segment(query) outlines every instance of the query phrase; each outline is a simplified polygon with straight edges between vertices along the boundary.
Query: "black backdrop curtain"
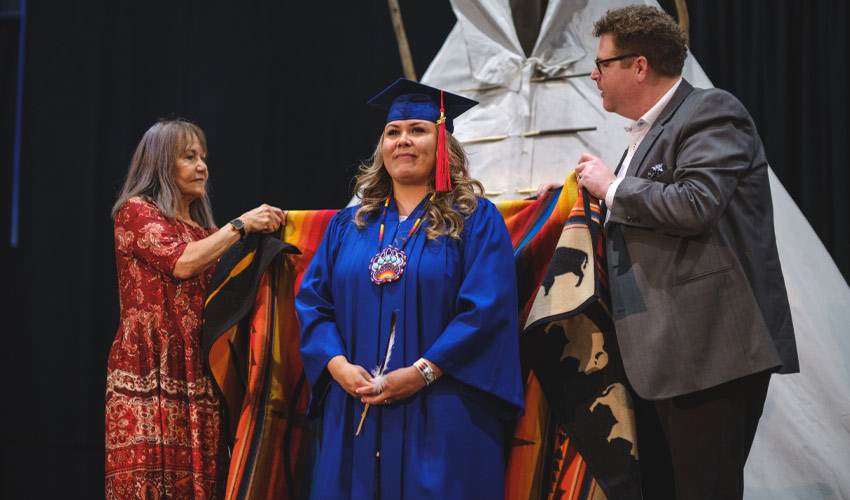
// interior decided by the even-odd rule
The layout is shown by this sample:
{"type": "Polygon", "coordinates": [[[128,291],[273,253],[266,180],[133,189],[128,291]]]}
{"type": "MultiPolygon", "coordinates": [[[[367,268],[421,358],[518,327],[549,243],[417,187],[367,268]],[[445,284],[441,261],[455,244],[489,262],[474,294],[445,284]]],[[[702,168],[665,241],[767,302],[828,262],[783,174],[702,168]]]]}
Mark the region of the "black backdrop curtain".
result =
{"type": "MultiPolygon", "coordinates": [[[[8,246],[10,203],[0,205],[3,290],[2,376],[4,395],[0,421],[0,490],[6,498],[99,498],[103,483],[103,404],[106,358],[117,328],[118,308],[110,210],[136,142],[157,117],[183,116],[198,122],[208,134],[213,208],[219,225],[264,201],[286,208],[337,208],[346,204],[358,160],[369,157],[383,125],[383,115],[362,103],[402,73],[386,2],[270,2],[134,2],[41,0],[28,3],[19,247],[8,246]]],[[[715,84],[738,95],[755,117],[775,171],[809,219],[846,276],[850,275],[846,217],[850,212],[847,169],[838,148],[849,140],[847,121],[848,12],[843,0],[817,2],[690,0],[692,50],[715,84]]],[[[455,23],[448,3],[402,0],[401,5],[418,73],[422,74],[455,23]]],[[[11,131],[18,27],[13,19],[0,19],[0,84],[2,188],[11,193],[11,131]]]]}

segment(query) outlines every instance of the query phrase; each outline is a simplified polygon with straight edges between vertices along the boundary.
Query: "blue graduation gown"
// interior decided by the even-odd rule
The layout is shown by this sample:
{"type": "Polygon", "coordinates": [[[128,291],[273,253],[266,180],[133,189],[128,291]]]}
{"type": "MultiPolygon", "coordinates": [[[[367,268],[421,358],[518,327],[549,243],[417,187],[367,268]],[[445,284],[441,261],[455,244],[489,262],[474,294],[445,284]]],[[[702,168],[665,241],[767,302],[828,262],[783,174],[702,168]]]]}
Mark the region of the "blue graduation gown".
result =
{"type": "MultiPolygon", "coordinates": [[[[430,242],[422,227],[404,247],[409,259],[401,279],[378,286],[370,281],[369,262],[378,251],[379,217],[374,216],[361,231],[352,223],[357,206],[342,210],[335,215],[304,277],[295,304],[302,330],[300,346],[303,363],[312,391],[309,416],[320,419],[320,446],[312,489],[313,498],[376,498],[376,487],[381,498],[501,498],[504,494],[505,423],[521,415],[523,402],[518,345],[516,280],[512,246],[502,217],[491,201],[479,199],[477,210],[467,218],[460,241],[445,236],[430,242]],[[391,313],[397,311],[396,338],[387,372],[410,365],[423,356],[445,371],[440,379],[409,398],[390,405],[370,408],[359,436],[354,435],[365,405],[345,392],[330,376],[325,366],[332,357],[340,354],[369,371],[383,361],[388,341],[391,313]]],[[[394,199],[388,207],[383,246],[404,239],[415,221],[411,218],[400,223],[394,199]]]]}

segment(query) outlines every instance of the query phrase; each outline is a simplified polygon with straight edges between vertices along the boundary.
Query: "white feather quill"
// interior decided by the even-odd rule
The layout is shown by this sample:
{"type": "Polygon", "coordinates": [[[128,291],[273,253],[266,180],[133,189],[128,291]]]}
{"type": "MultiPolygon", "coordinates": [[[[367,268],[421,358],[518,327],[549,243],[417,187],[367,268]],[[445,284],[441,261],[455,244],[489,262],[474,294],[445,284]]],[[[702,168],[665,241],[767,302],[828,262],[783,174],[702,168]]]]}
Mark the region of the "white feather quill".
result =
{"type": "Polygon", "coordinates": [[[381,393],[386,383],[385,372],[391,357],[391,353],[394,345],[395,335],[396,315],[395,317],[395,310],[392,315],[391,325],[391,329],[386,352],[385,357],[382,364],[372,369],[371,373],[373,377],[373,390],[377,393],[381,393]]]}
{"type": "MultiPolygon", "coordinates": [[[[391,353],[394,345],[396,328],[396,311],[393,311],[391,317],[391,325],[387,348],[383,362],[371,370],[373,381],[373,392],[380,394],[386,384],[385,372],[391,357],[391,353]]],[[[359,424],[355,435],[359,435],[361,429],[370,405],[366,404],[359,424]]]]}

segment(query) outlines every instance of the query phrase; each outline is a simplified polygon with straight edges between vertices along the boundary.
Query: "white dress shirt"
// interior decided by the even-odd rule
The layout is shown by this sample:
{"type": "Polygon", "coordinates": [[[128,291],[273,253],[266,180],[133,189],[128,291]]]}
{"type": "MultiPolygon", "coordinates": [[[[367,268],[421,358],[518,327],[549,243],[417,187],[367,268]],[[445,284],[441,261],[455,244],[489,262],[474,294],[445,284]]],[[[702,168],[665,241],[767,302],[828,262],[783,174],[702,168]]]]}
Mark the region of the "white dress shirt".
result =
{"type": "Polygon", "coordinates": [[[609,187],[604,200],[610,215],[610,209],[613,205],[615,192],[625,175],[636,150],[662,111],[670,101],[672,97],[682,80],[681,76],[676,83],[640,118],[625,126],[625,130],[631,134],[630,143],[627,153],[620,168],[616,179],[609,187]]]}

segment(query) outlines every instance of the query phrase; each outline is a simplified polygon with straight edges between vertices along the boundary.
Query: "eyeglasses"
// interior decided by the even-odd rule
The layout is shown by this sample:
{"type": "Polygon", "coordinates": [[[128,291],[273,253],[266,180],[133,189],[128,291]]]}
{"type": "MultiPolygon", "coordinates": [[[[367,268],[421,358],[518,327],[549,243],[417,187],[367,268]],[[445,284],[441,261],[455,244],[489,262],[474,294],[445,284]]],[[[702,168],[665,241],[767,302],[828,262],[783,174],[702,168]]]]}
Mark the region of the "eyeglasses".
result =
{"type": "Polygon", "coordinates": [[[601,75],[603,73],[602,68],[602,64],[606,64],[612,62],[625,59],[631,57],[638,57],[638,54],[626,54],[628,55],[623,55],[605,59],[601,60],[597,59],[594,61],[597,69],[601,75]]]}

